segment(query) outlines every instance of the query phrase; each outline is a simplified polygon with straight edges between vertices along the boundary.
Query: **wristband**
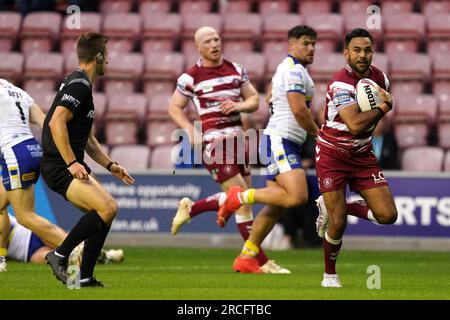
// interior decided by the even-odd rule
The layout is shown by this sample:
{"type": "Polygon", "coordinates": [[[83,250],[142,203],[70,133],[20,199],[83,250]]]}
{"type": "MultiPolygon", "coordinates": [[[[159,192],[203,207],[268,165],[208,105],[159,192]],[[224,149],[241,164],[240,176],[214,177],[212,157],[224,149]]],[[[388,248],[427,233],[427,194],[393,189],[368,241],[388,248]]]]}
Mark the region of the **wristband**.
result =
{"type": "Polygon", "coordinates": [[[389,108],[390,109],[392,110],[392,103],[387,101],[384,101],[384,102],[389,108]]]}
{"type": "Polygon", "coordinates": [[[382,115],[383,115],[384,117],[385,113],[380,107],[377,107],[373,109],[376,110],[380,112],[381,114],[382,115]]]}
{"type": "Polygon", "coordinates": [[[75,160],[74,160],[68,164],[67,163],[67,168],[68,168],[73,165],[73,164],[77,162],[76,158],[75,160]]]}
{"type": "Polygon", "coordinates": [[[114,164],[118,165],[118,163],[113,161],[112,161],[107,165],[106,169],[109,171],[112,171],[110,170],[112,165],[114,164]]]}

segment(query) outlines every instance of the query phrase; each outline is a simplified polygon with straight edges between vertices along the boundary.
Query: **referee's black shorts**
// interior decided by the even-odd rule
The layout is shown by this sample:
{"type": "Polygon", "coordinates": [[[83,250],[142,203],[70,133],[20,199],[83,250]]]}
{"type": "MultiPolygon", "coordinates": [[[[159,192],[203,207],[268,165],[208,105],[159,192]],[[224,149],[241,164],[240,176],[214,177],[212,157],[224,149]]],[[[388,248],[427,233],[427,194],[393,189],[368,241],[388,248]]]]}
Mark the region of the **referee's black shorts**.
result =
{"type": "MultiPolygon", "coordinates": [[[[75,178],[71,174],[67,167],[66,163],[60,159],[49,159],[44,156],[41,162],[40,171],[41,169],[41,174],[48,187],[52,190],[63,196],[65,200],[68,200],[66,196],[67,191],[71,183],[75,178]]],[[[91,170],[85,162],[79,161],[85,168],[90,175],[91,170]]]]}

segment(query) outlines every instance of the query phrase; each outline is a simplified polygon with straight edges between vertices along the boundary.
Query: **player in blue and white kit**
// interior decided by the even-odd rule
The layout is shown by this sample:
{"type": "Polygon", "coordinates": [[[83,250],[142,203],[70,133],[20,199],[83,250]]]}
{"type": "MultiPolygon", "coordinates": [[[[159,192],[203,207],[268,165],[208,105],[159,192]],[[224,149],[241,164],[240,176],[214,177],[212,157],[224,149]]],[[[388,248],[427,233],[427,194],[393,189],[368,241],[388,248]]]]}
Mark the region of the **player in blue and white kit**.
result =
{"type": "MultiPolygon", "coordinates": [[[[34,210],[34,185],[39,177],[42,149],[31,133],[30,123],[37,124],[41,129],[45,116],[39,107],[27,93],[4,79],[0,79],[0,161],[3,184],[0,191],[0,213],[0,219],[6,219],[5,210],[7,206],[11,204],[20,224],[31,230],[47,243],[57,246],[63,241],[64,235],[52,224],[44,218],[36,214],[34,210]]],[[[0,247],[0,257],[6,257],[6,251],[5,247],[0,247]]],[[[4,258],[0,258],[0,263],[4,262],[4,258]]]]}

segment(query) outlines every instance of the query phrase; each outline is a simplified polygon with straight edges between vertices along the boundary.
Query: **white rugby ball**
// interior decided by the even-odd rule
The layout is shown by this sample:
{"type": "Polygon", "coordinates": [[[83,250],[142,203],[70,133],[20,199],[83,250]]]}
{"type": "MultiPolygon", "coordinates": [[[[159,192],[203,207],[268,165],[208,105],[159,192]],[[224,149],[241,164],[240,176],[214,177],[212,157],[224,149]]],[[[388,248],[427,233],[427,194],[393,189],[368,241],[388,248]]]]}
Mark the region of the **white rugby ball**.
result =
{"type": "Polygon", "coordinates": [[[356,94],[357,102],[361,111],[364,112],[372,110],[374,108],[378,107],[381,103],[380,92],[379,94],[378,86],[375,82],[366,78],[362,78],[364,79],[359,80],[356,86],[356,94]]]}

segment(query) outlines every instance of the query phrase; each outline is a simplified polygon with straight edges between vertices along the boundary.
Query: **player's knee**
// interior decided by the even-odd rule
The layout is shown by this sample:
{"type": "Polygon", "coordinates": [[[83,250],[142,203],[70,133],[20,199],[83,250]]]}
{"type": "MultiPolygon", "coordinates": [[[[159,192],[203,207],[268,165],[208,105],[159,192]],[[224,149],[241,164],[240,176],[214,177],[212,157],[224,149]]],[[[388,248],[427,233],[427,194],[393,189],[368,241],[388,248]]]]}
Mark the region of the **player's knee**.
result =
{"type": "Polygon", "coordinates": [[[291,208],[301,206],[306,204],[308,200],[308,195],[306,194],[300,193],[302,194],[288,194],[288,195],[285,199],[285,203],[284,207],[287,208],[291,208]]]}
{"type": "Polygon", "coordinates": [[[330,211],[328,215],[329,216],[329,220],[328,224],[330,227],[330,225],[337,229],[341,229],[346,227],[347,220],[345,215],[334,214],[330,214],[330,211]]]}
{"type": "Polygon", "coordinates": [[[394,224],[397,220],[398,215],[396,211],[392,211],[385,213],[376,217],[377,221],[381,224],[385,224],[389,225],[390,224],[394,224]]]}
{"type": "Polygon", "coordinates": [[[109,220],[110,220],[114,219],[118,211],[118,207],[117,202],[113,199],[111,199],[105,203],[101,211],[104,216],[109,220]]]}

